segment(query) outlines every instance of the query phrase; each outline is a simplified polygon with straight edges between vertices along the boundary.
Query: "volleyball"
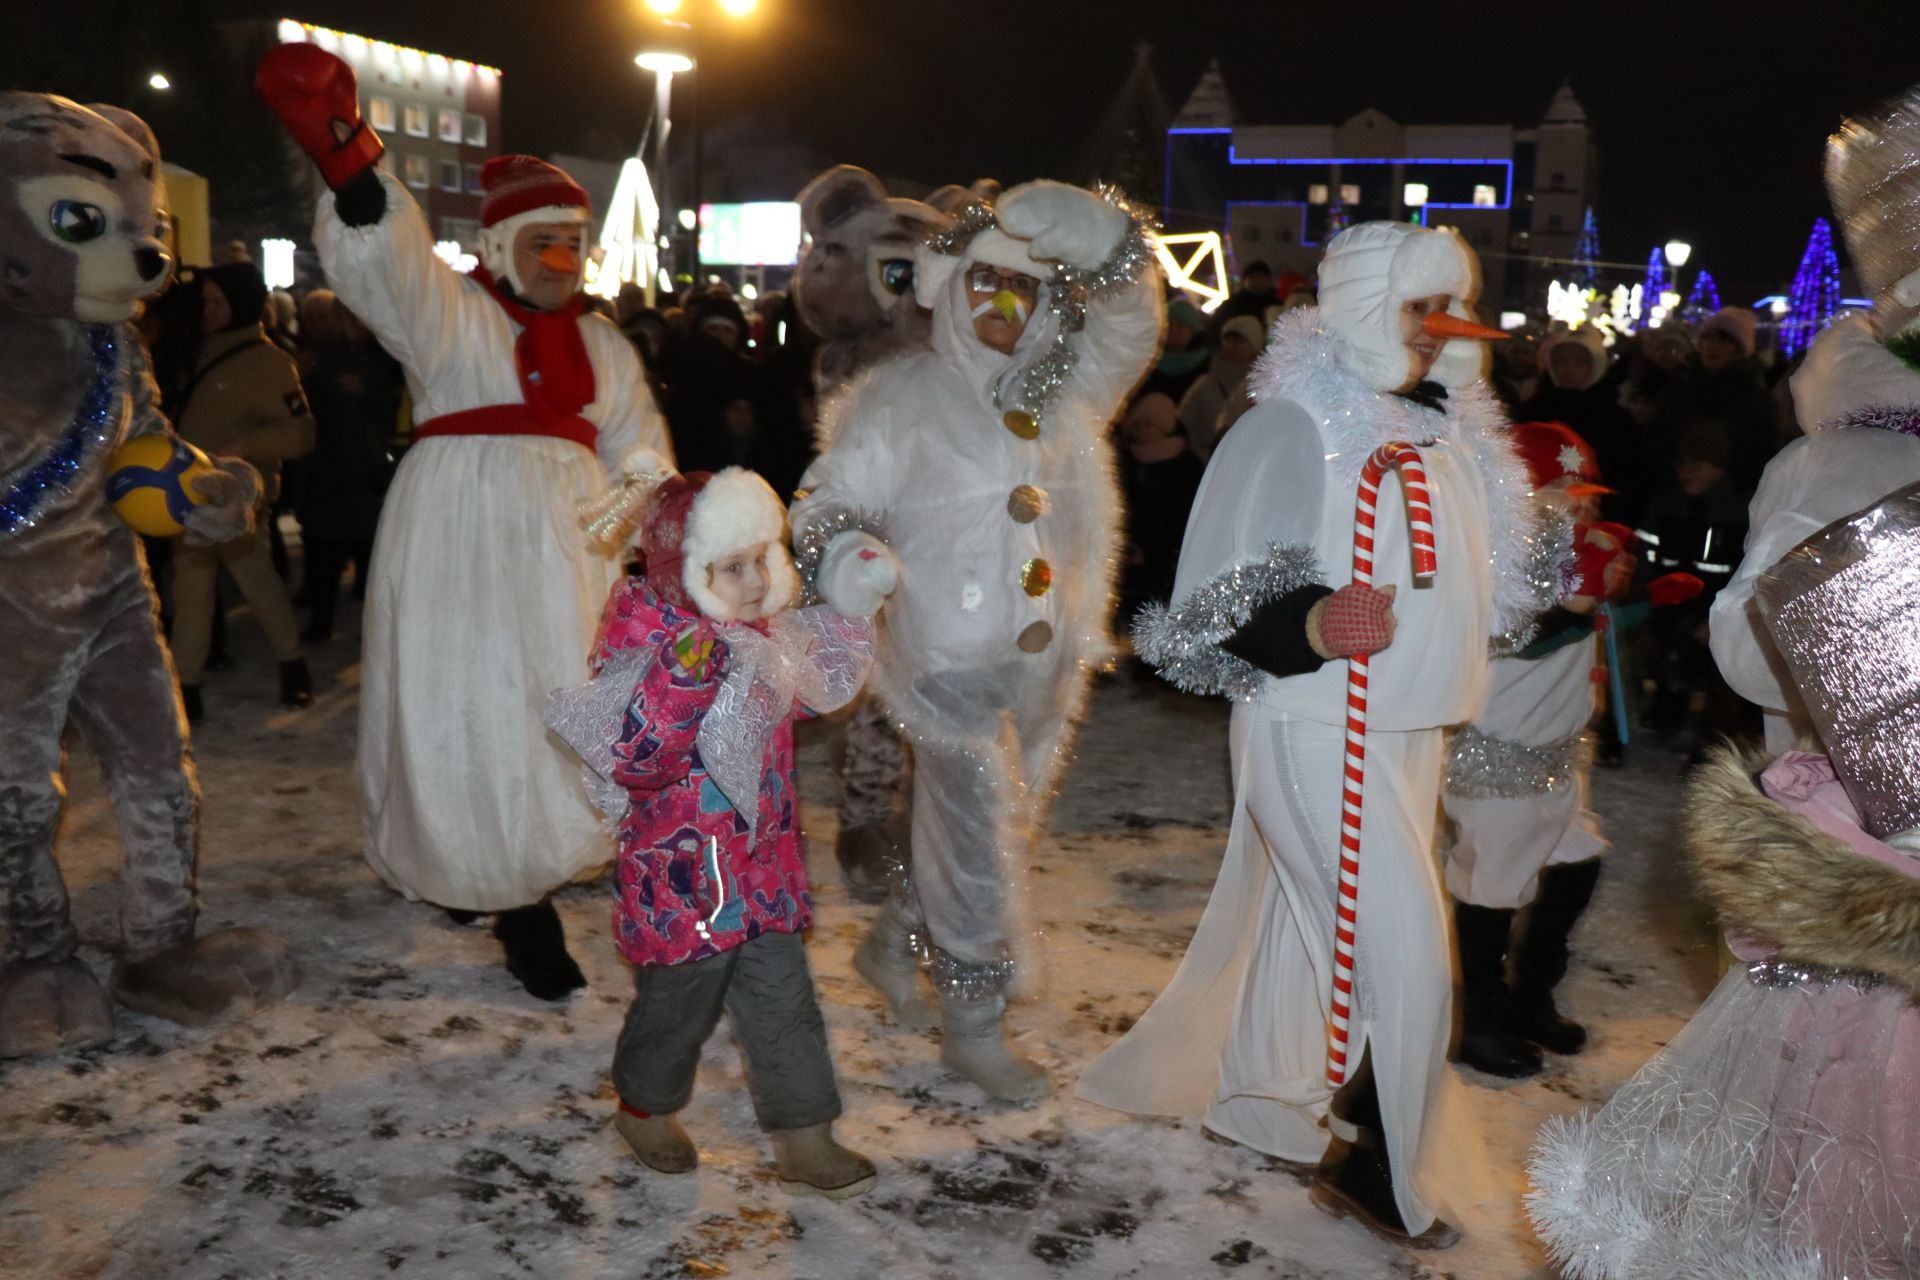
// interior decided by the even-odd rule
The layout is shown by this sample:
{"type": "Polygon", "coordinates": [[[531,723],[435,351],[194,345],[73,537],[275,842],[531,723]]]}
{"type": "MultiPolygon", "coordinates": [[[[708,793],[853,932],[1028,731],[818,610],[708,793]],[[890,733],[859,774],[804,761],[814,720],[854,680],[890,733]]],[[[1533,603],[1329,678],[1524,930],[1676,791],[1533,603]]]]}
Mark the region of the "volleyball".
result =
{"type": "Polygon", "coordinates": [[[172,435],[152,434],[129,440],[112,455],[106,489],[107,496],[117,515],[135,531],[148,537],[172,537],[183,533],[186,514],[205,500],[194,491],[192,482],[217,470],[202,451],[172,435]]]}

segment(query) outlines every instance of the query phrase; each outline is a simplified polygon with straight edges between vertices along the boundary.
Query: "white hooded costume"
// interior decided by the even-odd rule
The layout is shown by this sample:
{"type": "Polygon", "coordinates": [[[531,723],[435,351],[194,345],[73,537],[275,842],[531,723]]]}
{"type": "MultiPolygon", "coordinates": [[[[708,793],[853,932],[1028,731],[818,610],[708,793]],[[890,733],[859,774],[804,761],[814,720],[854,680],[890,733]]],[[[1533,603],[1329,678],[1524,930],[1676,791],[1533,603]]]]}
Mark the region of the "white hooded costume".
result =
{"type": "Polygon", "coordinates": [[[1018,887],[1069,749],[1091,672],[1107,660],[1120,503],[1106,427],[1152,358],[1161,328],[1160,279],[1138,225],[1117,205],[1058,183],[1035,183],[1007,192],[993,213],[975,205],[916,255],[916,290],[932,314],[932,351],[904,355],[862,373],[823,413],[822,454],[805,476],[791,516],[803,574],[835,555],[830,543],[870,533],[887,541],[901,563],[899,586],[885,607],[873,685],[909,734],[915,753],[911,875],[931,944],[933,977],[945,994],[997,998],[1011,978],[1023,938],[1018,887]],[[996,265],[1043,282],[1032,315],[1011,355],[990,349],[976,336],[964,266],[996,265]],[[1074,332],[1058,310],[1056,262],[1089,282],[1082,327],[1074,332]]]}
{"type": "Polygon", "coordinates": [[[1128,1112],[1202,1117],[1208,1128],[1282,1159],[1316,1161],[1329,1145],[1327,1055],[1347,694],[1345,661],[1278,679],[1219,648],[1260,604],[1313,584],[1336,587],[1350,581],[1357,478],[1376,446],[1399,439],[1419,446],[1429,475],[1439,570],[1429,586],[1413,585],[1405,508],[1396,478],[1381,485],[1373,585],[1397,585],[1395,641],[1372,660],[1351,1062],[1370,1047],[1399,1211],[1409,1232],[1424,1231],[1442,1210],[1445,1191],[1473,1184],[1477,1142],[1442,1103],[1451,1007],[1449,908],[1432,847],[1444,752],[1443,727],[1472,719],[1487,696],[1489,638],[1522,628],[1557,595],[1562,548],[1536,528],[1525,469],[1505,437],[1506,422],[1480,376],[1484,350],[1475,342],[1449,341],[1429,374],[1447,393],[1439,410],[1395,394],[1413,372],[1398,324],[1405,300],[1448,293],[1459,317],[1477,289],[1477,263],[1455,233],[1371,222],[1336,236],[1320,269],[1320,305],[1282,316],[1250,381],[1256,403],[1214,453],[1187,530],[1171,608],[1136,627],[1136,647],[1177,685],[1237,698],[1229,730],[1236,799],[1228,848],[1204,918],[1172,983],[1129,1033],[1085,1072],[1080,1096],[1128,1112]]]}
{"type": "MultiPolygon", "coordinates": [[[[576,510],[645,450],[671,455],[666,431],[630,342],[605,318],[588,313],[577,319],[594,378],[595,398],[580,411],[593,443],[541,434],[449,434],[420,439],[407,452],[384,503],[367,595],[357,765],[370,864],[407,897],[478,912],[523,907],[612,857],[611,843],[581,784],[579,764],[541,722],[549,692],[583,683],[601,609],[621,567],[616,558],[589,547],[576,510]]],[[[517,324],[480,280],[459,275],[436,255],[424,215],[401,183],[384,174],[386,213],[372,226],[348,226],[330,195],[320,202],[314,235],[331,286],[403,367],[418,425],[478,410],[510,415],[525,404],[516,365],[517,324]]],[[[585,210],[532,210],[533,220],[565,220],[585,210]]]]}

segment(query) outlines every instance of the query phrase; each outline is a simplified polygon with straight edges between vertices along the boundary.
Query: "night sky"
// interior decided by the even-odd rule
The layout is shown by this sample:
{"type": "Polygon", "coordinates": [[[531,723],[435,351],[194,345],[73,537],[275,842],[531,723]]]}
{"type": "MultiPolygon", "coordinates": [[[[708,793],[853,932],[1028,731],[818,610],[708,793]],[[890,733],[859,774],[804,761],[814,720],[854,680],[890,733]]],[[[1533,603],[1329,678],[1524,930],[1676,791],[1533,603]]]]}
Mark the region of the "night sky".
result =
{"type": "MultiPolygon", "coordinates": [[[[723,18],[713,0],[687,0],[710,15],[711,45],[701,68],[709,122],[928,184],[992,175],[1009,182],[1050,173],[1076,150],[1131,68],[1136,41],[1151,41],[1160,89],[1177,111],[1210,57],[1218,56],[1242,123],[1335,123],[1370,105],[1406,123],[1536,122],[1562,76],[1570,76],[1598,134],[1601,162],[1598,214],[1605,258],[1643,263],[1651,245],[1677,235],[1695,244],[1692,268],[1712,270],[1729,301],[1748,301],[1789,279],[1814,217],[1827,211],[1820,180],[1823,140],[1840,119],[1920,80],[1920,6],[1874,0],[1732,3],[1722,0],[1627,0],[1609,5],[1427,4],[1185,0],[765,0],[744,24],[723,18]]],[[[582,151],[614,157],[637,142],[651,100],[650,78],[630,64],[652,21],[640,0],[288,0],[230,0],[215,7],[231,16],[291,16],[503,67],[506,146],[531,152],[582,151]]],[[[730,192],[738,197],[787,198],[790,189],[730,192]]]]}

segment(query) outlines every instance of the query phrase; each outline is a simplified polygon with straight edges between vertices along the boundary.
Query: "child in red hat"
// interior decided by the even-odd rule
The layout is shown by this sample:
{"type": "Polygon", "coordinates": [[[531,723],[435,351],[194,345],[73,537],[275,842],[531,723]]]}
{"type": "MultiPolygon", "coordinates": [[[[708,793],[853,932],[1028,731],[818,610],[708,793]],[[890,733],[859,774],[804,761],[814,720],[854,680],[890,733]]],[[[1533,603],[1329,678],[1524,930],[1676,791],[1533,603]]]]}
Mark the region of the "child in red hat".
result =
{"type": "MultiPolygon", "coordinates": [[[[873,623],[820,606],[791,610],[798,583],[787,547],[784,509],[764,479],[739,468],[677,476],[663,466],[634,483],[604,514],[613,527],[644,502],[638,540],[646,568],[613,588],[592,659],[594,681],[553,695],[546,720],[590,764],[589,788],[617,825],[615,942],[635,968],[636,990],[614,1056],[613,1079],[621,1103],[614,1125],[646,1165],[666,1174],[693,1170],[698,1154],[676,1116],[690,1096],[699,1054],[725,1008],[742,1047],[756,1115],[771,1138],[783,1188],[841,1199],[863,1193],[876,1182],[872,1162],[834,1142],[830,1126],[842,1109],[800,933],[811,924],[811,905],[798,826],[792,727],[795,716],[838,709],[858,694],[872,660],[873,623]]],[[[850,591],[836,599],[869,599],[876,608],[898,573],[890,552],[871,550],[831,566],[850,591]]]]}

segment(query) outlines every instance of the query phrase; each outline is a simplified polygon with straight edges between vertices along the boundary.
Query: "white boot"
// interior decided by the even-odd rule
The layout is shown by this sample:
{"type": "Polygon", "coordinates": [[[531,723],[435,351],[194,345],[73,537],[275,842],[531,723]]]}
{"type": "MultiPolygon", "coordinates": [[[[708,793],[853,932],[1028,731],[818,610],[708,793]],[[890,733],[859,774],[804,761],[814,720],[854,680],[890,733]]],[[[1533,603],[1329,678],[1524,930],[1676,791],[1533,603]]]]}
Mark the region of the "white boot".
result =
{"type": "Polygon", "coordinates": [[[940,1004],[943,1025],[942,1062],[950,1069],[977,1084],[993,1098],[1016,1103],[1035,1102],[1053,1091],[1049,1074],[1008,1040],[1002,1026],[1006,1004],[1004,997],[965,998],[943,993],[940,1004]]]}
{"type": "Polygon", "coordinates": [[[922,985],[920,958],[911,941],[918,924],[909,915],[897,889],[890,894],[855,953],[852,965],[858,975],[885,1000],[893,1023],[911,1030],[928,1030],[939,1023],[939,1013],[922,985]]]}

